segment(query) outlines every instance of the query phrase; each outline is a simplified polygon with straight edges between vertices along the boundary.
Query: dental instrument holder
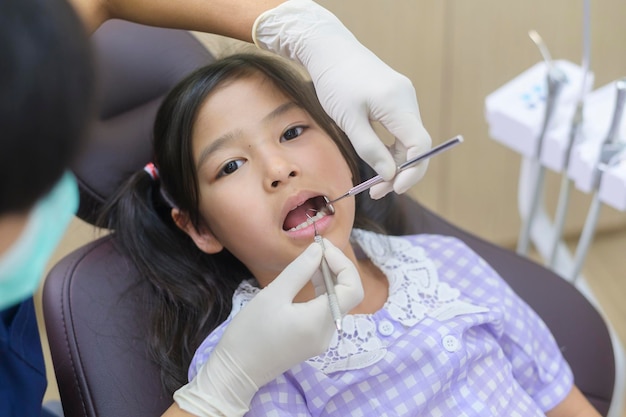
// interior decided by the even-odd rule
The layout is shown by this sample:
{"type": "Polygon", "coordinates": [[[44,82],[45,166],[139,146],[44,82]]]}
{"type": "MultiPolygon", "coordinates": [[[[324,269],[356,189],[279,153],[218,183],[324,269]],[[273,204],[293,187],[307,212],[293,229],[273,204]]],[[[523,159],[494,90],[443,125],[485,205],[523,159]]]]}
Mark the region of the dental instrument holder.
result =
{"type": "MultiPolygon", "coordinates": [[[[518,200],[519,212],[523,219],[529,211],[529,203],[534,191],[532,187],[534,164],[539,162],[549,169],[560,172],[565,165],[565,155],[568,148],[571,131],[571,123],[576,111],[580,93],[580,86],[584,83],[584,92],[590,92],[594,77],[591,72],[585,77],[580,66],[564,60],[553,60],[552,65],[565,73],[568,81],[562,85],[551,116],[551,122],[547,124],[543,142],[539,145],[539,140],[544,123],[547,103],[547,74],[550,67],[544,60],[537,63],[487,96],[485,100],[485,114],[492,139],[520,154],[522,158],[519,181],[518,200]]],[[[546,236],[546,230],[551,230],[545,210],[541,206],[534,219],[542,218],[540,222],[535,220],[530,230],[530,237],[543,258],[547,259],[552,243],[546,236]]]]}
{"type": "MultiPolygon", "coordinates": [[[[563,87],[542,145],[538,147],[540,128],[545,109],[540,86],[545,85],[546,62],[541,62],[535,65],[487,96],[485,103],[485,112],[491,138],[522,155],[523,159],[520,171],[519,196],[519,210],[522,215],[528,212],[529,200],[533,192],[532,169],[537,160],[546,167],[569,178],[578,190],[587,193],[593,193],[599,185],[599,197],[602,202],[622,211],[626,211],[626,157],[617,159],[599,171],[601,141],[608,137],[607,131],[612,132],[617,141],[626,130],[625,119],[618,123],[619,128],[610,129],[614,124],[610,116],[615,113],[615,83],[611,83],[585,95],[584,108],[578,102],[579,93],[576,85],[581,85],[584,78],[580,67],[567,61],[554,61],[566,73],[568,81],[563,87]],[[575,117],[580,117],[582,123],[574,133],[571,128],[575,123],[575,117]],[[577,111],[582,111],[585,116],[577,115],[577,111]],[[574,137],[575,143],[570,143],[574,137]]],[[[542,257],[547,260],[553,255],[552,235],[557,232],[544,210],[540,208],[535,216],[537,225],[531,226],[529,235],[542,257]]],[[[560,241],[558,260],[550,267],[563,276],[569,276],[571,269],[567,247],[560,241]]],[[[593,82],[593,73],[588,73],[585,91],[589,91],[593,82]]]]}
{"type": "MultiPolygon", "coordinates": [[[[569,142],[571,121],[575,115],[579,93],[577,86],[583,82],[583,75],[580,67],[568,61],[556,60],[551,64],[564,72],[568,81],[562,87],[549,124],[540,147],[539,140],[545,118],[547,93],[546,75],[549,70],[548,65],[542,61],[534,65],[487,96],[485,100],[485,115],[488,125],[490,137],[510,149],[520,154],[527,160],[535,160],[539,154],[542,164],[553,171],[561,172],[564,166],[565,154],[569,142]]],[[[593,83],[593,73],[586,78],[586,91],[590,91],[593,83]]]]}

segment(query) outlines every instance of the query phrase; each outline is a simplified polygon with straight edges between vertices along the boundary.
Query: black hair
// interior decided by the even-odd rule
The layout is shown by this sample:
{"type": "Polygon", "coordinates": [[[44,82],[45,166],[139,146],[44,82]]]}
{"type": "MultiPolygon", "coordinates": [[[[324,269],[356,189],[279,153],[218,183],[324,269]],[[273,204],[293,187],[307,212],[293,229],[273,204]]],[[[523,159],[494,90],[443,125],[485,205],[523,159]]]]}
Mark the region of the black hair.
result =
{"type": "Polygon", "coordinates": [[[79,144],[92,115],[94,88],[94,71],[88,37],[81,22],[71,5],[65,0],[3,0],[0,5],[0,119],[0,214],[26,211],[58,181],[79,150],[79,144]]]}
{"type": "MultiPolygon", "coordinates": [[[[257,54],[240,54],[227,57],[194,72],[178,84],[167,96],[158,111],[154,127],[154,160],[159,172],[159,180],[154,180],[145,172],[138,172],[126,183],[107,205],[101,217],[100,225],[115,230],[115,240],[121,251],[131,258],[143,276],[149,280],[157,294],[158,304],[154,310],[150,342],[152,355],[160,366],[162,379],[167,390],[172,392],[186,382],[187,369],[195,351],[204,338],[228,316],[232,307],[232,294],[243,279],[253,277],[246,267],[226,250],[212,256],[199,250],[191,238],[175,225],[171,217],[172,205],[187,213],[196,228],[200,223],[197,176],[192,149],[192,130],[198,111],[208,95],[223,83],[260,74],[311,115],[317,124],[334,140],[350,167],[355,183],[361,180],[360,172],[368,168],[359,160],[347,137],[324,111],[318,101],[313,86],[278,58],[257,54]]],[[[357,202],[356,226],[372,229],[378,220],[389,215],[396,227],[402,215],[390,212],[393,206],[389,198],[375,202],[361,197],[357,202]]]]}

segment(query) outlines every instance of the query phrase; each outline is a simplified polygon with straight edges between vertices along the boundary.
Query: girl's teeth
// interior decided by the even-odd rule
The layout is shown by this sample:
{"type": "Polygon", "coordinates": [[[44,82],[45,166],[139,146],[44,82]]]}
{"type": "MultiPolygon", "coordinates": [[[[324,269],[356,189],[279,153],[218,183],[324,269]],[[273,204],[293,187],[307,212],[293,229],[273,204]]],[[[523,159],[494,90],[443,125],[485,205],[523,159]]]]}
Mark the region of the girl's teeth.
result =
{"type": "Polygon", "coordinates": [[[290,229],[289,231],[296,231],[301,229],[309,226],[314,223],[313,222],[318,220],[327,215],[326,214],[326,213],[320,211],[316,213],[316,215],[309,218],[304,222],[290,229]]]}

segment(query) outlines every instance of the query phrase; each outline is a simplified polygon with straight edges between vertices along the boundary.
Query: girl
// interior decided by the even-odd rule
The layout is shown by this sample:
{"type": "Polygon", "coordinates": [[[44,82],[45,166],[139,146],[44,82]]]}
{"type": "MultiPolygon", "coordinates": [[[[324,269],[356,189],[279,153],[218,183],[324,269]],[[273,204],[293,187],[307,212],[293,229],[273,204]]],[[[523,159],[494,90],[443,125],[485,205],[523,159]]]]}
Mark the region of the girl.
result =
{"type": "MultiPolygon", "coordinates": [[[[323,197],[336,198],[360,180],[357,160],[348,140],[322,110],[311,87],[279,61],[256,55],[237,55],[197,71],[176,87],[162,104],[155,126],[155,160],[160,176],[160,187],[146,175],[137,175],[112,205],[108,217],[121,245],[160,292],[162,305],[155,307],[153,349],[169,388],[186,383],[182,376],[193,354],[188,374],[191,380],[206,361],[233,319],[313,242],[314,228],[328,240],[328,246],[339,248],[358,270],[364,291],[363,300],[344,317],[342,332],[335,334],[327,351],[297,365],[261,387],[251,400],[249,416],[368,415],[401,416],[436,415],[536,416],[599,415],[576,388],[570,370],[545,324],[484,261],[461,242],[444,236],[423,235],[399,237],[382,235],[386,228],[371,219],[376,211],[363,200],[343,199],[335,205],[334,215],[323,209],[323,197]]],[[[315,299],[316,289],[310,282],[296,295],[296,302],[315,299]]],[[[386,213],[388,218],[401,219],[401,213],[386,213]]]]}

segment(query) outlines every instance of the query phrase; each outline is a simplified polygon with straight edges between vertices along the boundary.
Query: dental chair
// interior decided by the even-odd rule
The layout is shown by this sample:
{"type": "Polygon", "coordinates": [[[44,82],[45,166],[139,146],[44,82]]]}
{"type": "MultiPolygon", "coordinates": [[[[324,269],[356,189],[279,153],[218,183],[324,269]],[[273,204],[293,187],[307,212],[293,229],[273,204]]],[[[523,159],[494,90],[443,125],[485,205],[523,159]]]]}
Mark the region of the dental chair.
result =
{"type": "MultiPolygon", "coordinates": [[[[66,256],[52,268],[46,280],[43,295],[45,322],[61,400],[66,417],[83,417],[158,416],[172,404],[172,395],[162,389],[157,366],[146,356],[148,312],[153,304],[151,290],[129,261],[116,251],[110,235],[96,239],[66,256]]],[[[92,132],[89,143],[74,169],[81,191],[80,217],[89,222],[93,221],[101,204],[125,176],[141,168],[150,160],[150,134],[153,117],[164,93],[179,79],[197,66],[210,62],[213,56],[188,32],[153,28],[112,20],[98,30],[94,36],[102,95],[99,120],[92,132]]],[[[607,326],[598,312],[573,286],[546,268],[461,230],[410,198],[403,196],[398,201],[408,213],[408,223],[402,231],[407,234],[433,233],[458,237],[486,259],[502,276],[538,313],[550,328],[574,372],[576,384],[603,416],[607,415],[612,399],[615,376],[614,354],[607,326]]]]}

